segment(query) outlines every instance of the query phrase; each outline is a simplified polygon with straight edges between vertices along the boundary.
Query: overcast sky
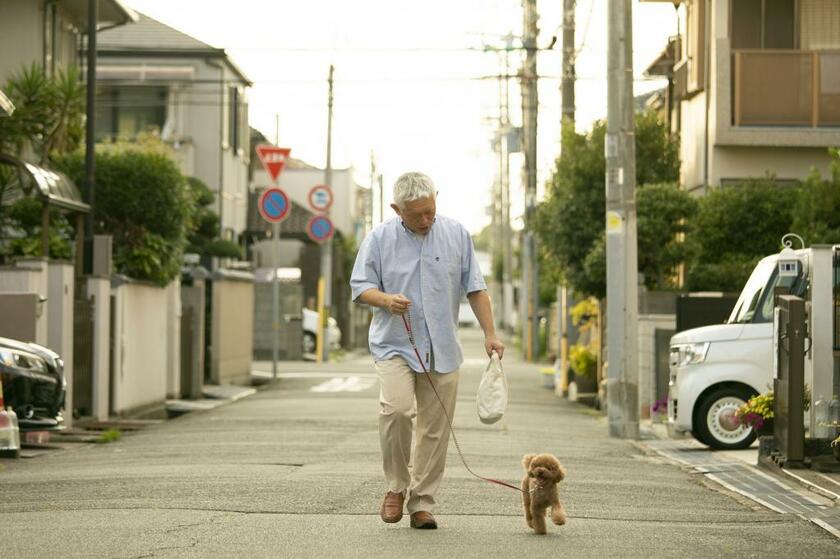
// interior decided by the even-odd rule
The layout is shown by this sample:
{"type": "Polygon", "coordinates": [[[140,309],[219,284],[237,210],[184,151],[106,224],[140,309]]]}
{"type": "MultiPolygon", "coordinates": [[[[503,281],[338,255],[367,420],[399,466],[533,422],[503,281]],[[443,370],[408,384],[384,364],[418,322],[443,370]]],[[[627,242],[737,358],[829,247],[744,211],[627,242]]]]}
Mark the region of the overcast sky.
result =
{"type": "MultiPolygon", "coordinates": [[[[438,212],[458,218],[474,233],[490,222],[486,209],[498,165],[490,144],[499,108],[499,83],[483,77],[500,74],[501,55],[484,51],[484,46],[499,47],[505,34],[522,35],[521,0],[354,0],[239,0],[235,2],[208,2],[204,0],[124,0],[127,5],[215,47],[223,48],[254,83],[249,95],[250,124],[271,139],[275,136],[275,115],[279,115],[279,144],[292,148],[292,155],[315,165],[324,166],[326,150],[326,107],[328,66],[336,65],[333,137],[333,167],[355,167],[358,183],[368,185],[371,150],[385,179],[387,205],[393,180],[403,171],[420,170],[430,175],[439,186],[438,212]]],[[[577,128],[583,131],[606,113],[606,0],[577,1],[577,128]]],[[[540,46],[547,46],[555,33],[559,36],[556,49],[539,53],[540,101],[538,159],[540,193],[559,151],[560,83],[561,62],[560,31],[562,0],[538,0],[540,46]]],[[[634,58],[637,94],[664,84],[641,79],[642,70],[664,49],[668,36],[676,33],[677,19],[671,2],[634,5],[634,58]]],[[[512,216],[520,215],[524,196],[520,183],[520,157],[512,157],[512,216]]],[[[515,125],[521,122],[519,88],[513,79],[510,83],[511,117],[515,125]]],[[[510,55],[512,74],[520,64],[521,52],[510,55]]]]}

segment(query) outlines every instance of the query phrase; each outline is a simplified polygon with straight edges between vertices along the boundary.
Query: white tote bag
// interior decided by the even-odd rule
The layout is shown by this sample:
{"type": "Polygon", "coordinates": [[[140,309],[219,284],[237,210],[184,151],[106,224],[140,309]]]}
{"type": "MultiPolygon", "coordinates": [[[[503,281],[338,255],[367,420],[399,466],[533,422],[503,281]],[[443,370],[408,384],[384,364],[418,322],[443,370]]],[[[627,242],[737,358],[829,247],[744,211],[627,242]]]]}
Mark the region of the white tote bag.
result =
{"type": "Polygon", "coordinates": [[[498,354],[494,351],[483,374],[478,388],[477,399],[477,410],[481,423],[492,424],[501,419],[507,408],[508,402],[508,390],[506,378],[498,354]]]}

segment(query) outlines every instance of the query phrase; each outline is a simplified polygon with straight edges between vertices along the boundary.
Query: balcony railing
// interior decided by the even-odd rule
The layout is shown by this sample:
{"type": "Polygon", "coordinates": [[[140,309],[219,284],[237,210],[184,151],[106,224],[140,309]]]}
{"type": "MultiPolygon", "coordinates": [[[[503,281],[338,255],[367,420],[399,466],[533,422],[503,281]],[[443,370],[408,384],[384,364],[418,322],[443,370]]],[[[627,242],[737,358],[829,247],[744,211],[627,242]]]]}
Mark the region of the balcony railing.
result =
{"type": "Polygon", "coordinates": [[[840,127],[840,51],[750,50],[735,50],[734,54],[733,75],[733,125],[740,126],[840,127]]]}

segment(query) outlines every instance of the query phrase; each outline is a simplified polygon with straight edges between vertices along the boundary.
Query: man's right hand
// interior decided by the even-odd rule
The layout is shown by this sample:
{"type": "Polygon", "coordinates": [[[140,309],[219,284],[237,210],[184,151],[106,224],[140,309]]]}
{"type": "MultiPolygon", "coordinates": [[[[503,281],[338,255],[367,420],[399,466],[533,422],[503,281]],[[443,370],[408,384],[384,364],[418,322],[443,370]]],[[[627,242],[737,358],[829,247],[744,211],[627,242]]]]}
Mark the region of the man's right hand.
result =
{"type": "Polygon", "coordinates": [[[404,315],[408,310],[412,302],[402,294],[385,294],[386,299],[384,307],[388,312],[394,315],[404,315]]]}

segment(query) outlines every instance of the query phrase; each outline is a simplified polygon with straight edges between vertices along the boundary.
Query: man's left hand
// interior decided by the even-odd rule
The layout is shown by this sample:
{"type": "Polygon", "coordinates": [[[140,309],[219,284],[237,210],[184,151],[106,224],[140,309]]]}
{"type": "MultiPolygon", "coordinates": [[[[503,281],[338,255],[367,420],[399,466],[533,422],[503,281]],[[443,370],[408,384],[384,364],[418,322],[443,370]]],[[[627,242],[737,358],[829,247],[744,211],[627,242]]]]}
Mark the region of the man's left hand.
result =
{"type": "Polygon", "coordinates": [[[500,359],[503,357],[504,349],[504,345],[501,340],[494,336],[490,337],[486,337],[484,342],[486,353],[487,351],[488,356],[491,356],[493,351],[497,353],[500,359]]]}

